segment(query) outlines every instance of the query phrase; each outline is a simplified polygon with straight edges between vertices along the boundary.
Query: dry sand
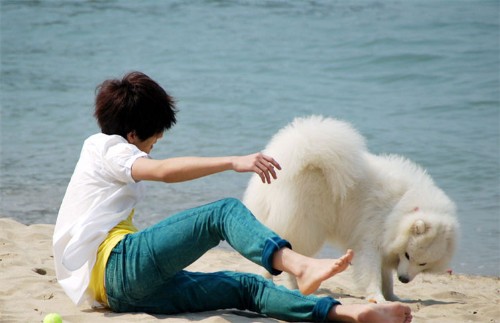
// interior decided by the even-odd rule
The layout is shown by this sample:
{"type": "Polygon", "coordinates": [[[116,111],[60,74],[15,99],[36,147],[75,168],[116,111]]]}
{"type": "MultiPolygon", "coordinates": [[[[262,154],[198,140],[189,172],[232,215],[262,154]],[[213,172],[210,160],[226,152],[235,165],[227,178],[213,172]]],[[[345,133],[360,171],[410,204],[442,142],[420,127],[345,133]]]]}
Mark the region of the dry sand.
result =
{"type": "MultiPolygon", "coordinates": [[[[199,322],[277,322],[277,320],[267,318],[248,312],[229,310],[169,316],[151,315],[142,313],[116,314],[106,310],[95,310],[86,306],[76,307],[63,292],[55,277],[51,245],[53,225],[34,225],[26,226],[8,218],[0,218],[0,322],[41,322],[46,314],[53,312],[60,313],[65,322],[155,322],[159,321],[180,322],[194,321],[199,322]]],[[[411,300],[407,303],[413,308],[414,322],[500,322],[500,286],[498,277],[487,277],[447,274],[441,275],[421,275],[407,285],[396,283],[395,290],[398,296],[411,300]]],[[[196,262],[188,269],[200,271],[232,270],[259,273],[261,269],[235,253],[215,248],[196,262]]],[[[356,291],[350,275],[346,272],[338,275],[323,284],[318,292],[319,295],[330,295],[346,304],[366,302],[361,292],[356,291]]]]}

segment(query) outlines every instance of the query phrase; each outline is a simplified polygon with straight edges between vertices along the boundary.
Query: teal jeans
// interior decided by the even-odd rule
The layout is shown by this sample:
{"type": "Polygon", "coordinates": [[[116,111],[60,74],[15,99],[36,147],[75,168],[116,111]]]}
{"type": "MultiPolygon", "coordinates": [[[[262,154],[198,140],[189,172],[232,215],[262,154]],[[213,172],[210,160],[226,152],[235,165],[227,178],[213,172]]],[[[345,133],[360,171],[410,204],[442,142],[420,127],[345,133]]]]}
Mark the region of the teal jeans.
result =
{"type": "Polygon", "coordinates": [[[195,261],[207,251],[225,240],[237,251],[246,258],[264,267],[273,275],[281,273],[272,267],[272,254],[283,247],[291,247],[289,243],[261,224],[239,200],[230,198],[179,213],[137,233],[127,235],[112,251],[106,267],[105,283],[109,306],[114,312],[144,312],[154,314],[173,314],[235,308],[259,313],[278,319],[292,321],[326,321],[328,313],[332,307],[341,303],[329,297],[304,296],[298,291],[279,286],[259,275],[227,271],[211,273],[189,272],[183,269],[195,261]]]}

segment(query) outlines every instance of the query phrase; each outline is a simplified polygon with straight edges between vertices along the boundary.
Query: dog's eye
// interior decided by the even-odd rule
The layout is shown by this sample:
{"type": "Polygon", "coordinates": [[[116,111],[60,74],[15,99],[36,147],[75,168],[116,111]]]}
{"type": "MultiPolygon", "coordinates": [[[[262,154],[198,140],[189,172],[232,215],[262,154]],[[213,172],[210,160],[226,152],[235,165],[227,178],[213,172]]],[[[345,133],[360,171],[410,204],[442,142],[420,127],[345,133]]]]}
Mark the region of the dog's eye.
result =
{"type": "Polygon", "coordinates": [[[405,256],[407,260],[410,260],[410,257],[408,253],[406,252],[405,251],[405,256]]]}
{"type": "Polygon", "coordinates": [[[421,263],[423,264],[419,264],[419,266],[426,266],[428,264],[426,263],[421,263]]]}

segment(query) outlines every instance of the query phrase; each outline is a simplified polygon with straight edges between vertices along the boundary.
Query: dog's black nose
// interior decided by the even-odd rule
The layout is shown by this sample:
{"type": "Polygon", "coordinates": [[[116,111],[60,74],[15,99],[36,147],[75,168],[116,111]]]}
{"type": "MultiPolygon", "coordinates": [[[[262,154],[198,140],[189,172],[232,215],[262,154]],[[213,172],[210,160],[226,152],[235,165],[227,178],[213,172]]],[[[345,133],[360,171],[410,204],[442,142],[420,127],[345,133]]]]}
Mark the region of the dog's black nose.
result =
{"type": "Polygon", "coordinates": [[[406,284],[407,283],[411,280],[407,277],[405,276],[398,276],[399,281],[406,284]]]}

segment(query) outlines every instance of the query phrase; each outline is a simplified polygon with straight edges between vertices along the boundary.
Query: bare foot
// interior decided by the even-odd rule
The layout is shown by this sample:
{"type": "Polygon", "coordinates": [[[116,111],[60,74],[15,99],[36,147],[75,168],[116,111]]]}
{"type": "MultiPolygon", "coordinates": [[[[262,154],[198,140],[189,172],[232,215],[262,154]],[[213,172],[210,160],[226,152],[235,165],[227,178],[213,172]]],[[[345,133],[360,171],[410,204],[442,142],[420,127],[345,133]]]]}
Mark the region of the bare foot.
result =
{"type": "Polygon", "coordinates": [[[349,249],[344,256],[337,259],[317,259],[311,258],[304,264],[300,273],[296,277],[298,286],[301,293],[305,295],[311,294],[318,289],[322,282],[347,269],[354,256],[353,251],[349,249]]]}
{"type": "Polygon", "coordinates": [[[346,322],[353,322],[384,323],[408,323],[412,321],[411,308],[400,303],[388,303],[386,304],[360,304],[340,305],[334,306],[330,312],[328,317],[330,320],[334,320],[346,322]]]}

